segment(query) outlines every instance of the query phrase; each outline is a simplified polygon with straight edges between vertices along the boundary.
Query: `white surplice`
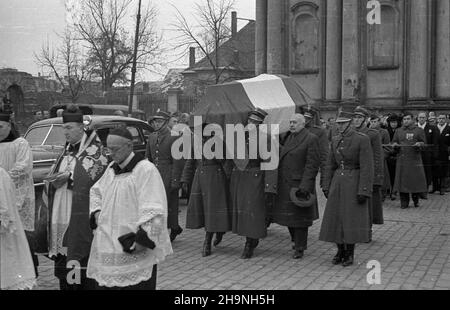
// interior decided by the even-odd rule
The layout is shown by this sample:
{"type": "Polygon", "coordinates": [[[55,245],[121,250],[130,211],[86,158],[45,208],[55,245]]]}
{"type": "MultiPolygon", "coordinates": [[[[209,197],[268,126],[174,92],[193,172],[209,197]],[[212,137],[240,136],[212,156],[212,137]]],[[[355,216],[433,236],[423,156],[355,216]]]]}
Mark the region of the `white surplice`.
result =
{"type": "Polygon", "coordinates": [[[36,283],[36,277],[29,247],[17,208],[14,185],[6,170],[0,167],[0,260],[0,290],[14,290],[31,289],[36,283]]]}
{"type": "Polygon", "coordinates": [[[161,263],[165,258],[173,252],[167,228],[167,201],[163,181],[156,167],[147,160],[142,160],[134,168],[131,173],[127,173],[116,175],[114,171],[110,166],[98,182],[90,190],[90,214],[100,211],[98,219],[98,226],[94,233],[94,237],[87,269],[87,276],[96,280],[101,286],[110,287],[121,287],[132,286],[151,278],[153,265],[161,263]],[[118,238],[129,233],[136,233],[140,225],[147,233],[149,238],[155,242],[156,248],[152,250],[147,249],[129,254],[124,252],[118,238]],[[152,225],[158,225],[162,232],[158,235],[152,235],[152,225]]]}
{"type": "Polygon", "coordinates": [[[33,168],[33,160],[31,148],[26,140],[22,138],[19,138],[11,142],[6,142],[0,143],[0,166],[10,174],[15,185],[16,201],[17,207],[23,226],[26,231],[34,231],[35,217],[35,196],[32,172],[33,168]]]}

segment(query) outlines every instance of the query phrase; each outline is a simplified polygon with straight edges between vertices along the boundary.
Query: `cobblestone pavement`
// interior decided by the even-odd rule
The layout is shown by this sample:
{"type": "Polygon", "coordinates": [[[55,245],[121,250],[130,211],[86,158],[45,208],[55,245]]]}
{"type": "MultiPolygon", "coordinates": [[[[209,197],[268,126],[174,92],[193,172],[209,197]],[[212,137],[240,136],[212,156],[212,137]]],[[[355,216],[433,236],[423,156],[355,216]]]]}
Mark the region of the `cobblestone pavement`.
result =
{"type": "MultiPolygon", "coordinates": [[[[245,242],[244,238],[229,233],[224,236],[224,240],[217,248],[213,248],[213,255],[202,259],[201,252],[204,235],[204,230],[186,230],[173,242],[174,254],[158,267],[158,290],[243,290],[314,290],[318,289],[331,290],[341,290],[356,289],[360,290],[403,289],[450,289],[450,194],[443,196],[430,194],[428,200],[421,201],[421,208],[399,209],[399,201],[386,201],[384,205],[386,224],[374,227],[373,243],[367,244],[360,244],[356,246],[354,265],[346,268],[332,265],[331,260],[335,253],[335,245],[319,241],[318,237],[321,221],[316,222],[310,230],[308,248],[303,259],[295,260],[291,258],[293,252],[287,228],[276,225],[271,225],[267,238],[261,241],[252,260],[239,259],[245,242]],[[368,272],[367,263],[372,260],[378,260],[381,265],[381,285],[368,284],[367,279],[368,272]]],[[[41,263],[37,289],[44,290],[58,289],[57,281],[53,276],[53,263],[44,257],[40,257],[41,263]]],[[[186,204],[181,204],[180,221],[184,226],[186,212],[186,204]]],[[[325,203],[324,196],[319,196],[320,211],[323,215],[325,203]]]]}

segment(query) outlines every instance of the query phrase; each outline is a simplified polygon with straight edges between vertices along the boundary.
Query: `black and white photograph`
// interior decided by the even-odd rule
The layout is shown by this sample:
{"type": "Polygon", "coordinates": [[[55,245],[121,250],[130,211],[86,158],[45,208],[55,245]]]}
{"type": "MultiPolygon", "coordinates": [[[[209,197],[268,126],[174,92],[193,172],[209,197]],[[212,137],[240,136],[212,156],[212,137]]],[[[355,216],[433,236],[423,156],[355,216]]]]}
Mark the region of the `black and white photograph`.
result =
{"type": "Polygon", "coordinates": [[[450,0],[13,0],[0,0],[0,291],[158,291],[165,296],[163,304],[178,306],[251,305],[280,305],[293,297],[285,292],[320,291],[450,291],[450,0]]]}

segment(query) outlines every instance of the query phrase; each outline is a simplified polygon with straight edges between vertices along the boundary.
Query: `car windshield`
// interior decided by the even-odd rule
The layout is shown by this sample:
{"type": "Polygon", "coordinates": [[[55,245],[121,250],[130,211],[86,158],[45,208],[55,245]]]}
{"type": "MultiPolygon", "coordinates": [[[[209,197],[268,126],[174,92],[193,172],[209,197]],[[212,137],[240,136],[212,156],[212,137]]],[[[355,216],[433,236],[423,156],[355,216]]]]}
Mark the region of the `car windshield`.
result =
{"type": "Polygon", "coordinates": [[[43,144],[44,140],[47,136],[48,133],[51,126],[46,126],[42,127],[37,127],[32,129],[26,134],[25,138],[31,146],[39,146],[43,144]]]}
{"type": "Polygon", "coordinates": [[[62,128],[61,126],[53,126],[46,126],[34,128],[29,131],[25,137],[31,146],[50,145],[65,145],[65,139],[62,128]]]}
{"type": "Polygon", "coordinates": [[[51,130],[44,144],[47,145],[64,145],[66,140],[63,131],[62,126],[58,126],[54,125],[51,130]]]}

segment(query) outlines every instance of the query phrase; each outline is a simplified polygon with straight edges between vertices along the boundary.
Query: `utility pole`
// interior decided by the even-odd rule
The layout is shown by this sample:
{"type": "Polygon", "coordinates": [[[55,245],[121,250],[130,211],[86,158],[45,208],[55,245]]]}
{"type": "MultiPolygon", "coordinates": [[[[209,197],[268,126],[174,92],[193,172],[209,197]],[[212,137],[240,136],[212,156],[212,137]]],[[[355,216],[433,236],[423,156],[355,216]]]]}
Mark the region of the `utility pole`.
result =
{"type": "Polygon", "coordinates": [[[138,48],[139,32],[141,17],[141,0],[139,0],[138,9],[137,20],[135,37],[134,52],[134,56],[132,68],[131,84],[130,89],[129,106],[128,117],[132,117],[133,100],[134,96],[135,84],[136,70],[137,56],[138,48]]]}

